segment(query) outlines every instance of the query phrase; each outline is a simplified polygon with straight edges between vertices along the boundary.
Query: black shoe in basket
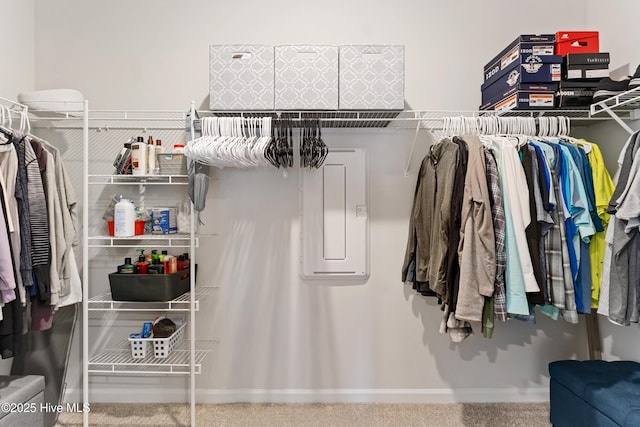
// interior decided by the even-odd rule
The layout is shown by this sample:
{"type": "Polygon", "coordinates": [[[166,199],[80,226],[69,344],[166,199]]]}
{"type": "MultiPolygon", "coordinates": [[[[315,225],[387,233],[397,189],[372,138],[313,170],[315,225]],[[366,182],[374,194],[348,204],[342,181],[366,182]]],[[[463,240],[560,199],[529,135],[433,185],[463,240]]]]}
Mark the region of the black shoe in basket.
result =
{"type": "Polygon", "coordinates": [[[630,80],[629,76],[622,80],[612,80],[609,76],[599,81],[593,96],[593,103],[599,102],[629,90],[630,80]]]}

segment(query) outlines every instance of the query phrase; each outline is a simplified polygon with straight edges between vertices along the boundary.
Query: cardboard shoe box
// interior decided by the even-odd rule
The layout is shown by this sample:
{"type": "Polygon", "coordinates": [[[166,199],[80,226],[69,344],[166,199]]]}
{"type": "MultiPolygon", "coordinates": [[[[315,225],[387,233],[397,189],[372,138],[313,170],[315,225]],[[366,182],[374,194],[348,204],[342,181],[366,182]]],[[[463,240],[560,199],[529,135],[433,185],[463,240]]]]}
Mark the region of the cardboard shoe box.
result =
{"type": "Polygon", "coordinates": [[[609,76],[609,67],[610,57],[609,53],[578,53],[570,54],[564,56],[563,67],[563,78],[566,80],[599,80],[609,76]]]}
{"type": "Polygon", "coordinates": [[[539,90],[554,91],[558,88],[554,82],[560,81],[561,73],[561,63],[562,58],[559,56],[545,56],[541,57],[531,57],[525,58],[523,62],[512,63],[512,67],[500,73],[496,78],[486,82],[481,86],[482,98],[482,104],[504,98],[511,94],[517,90],[539,90]],[[538,63],[538,59],[545,61],[538,63]]]}
{"type": "Polygon", "coordinates": [[[555,35],[551,34],[543,34],[541,35],[521,35],[512,42],[496,56],[484,66],[484,81],[487,82],[496,77],[507,68],[513,68],[512,63],[519,61],[521,62],[529,56],[547,56],[554,55],[555,45],[555,35]]]}
{"type": "Polygon", "coordinates": [[[555,53],[558,55],[565,55],[571,53],[595,53],[599,52],[599,33],[596,31],[561,31],[556,33],[555,53]]]}
{"type": "Polygon", "coordinates": [[[519,90],[508,96],[493,103],[489,103],[481,106],[479,110],[494,110],[498,111],[517,110],[524,110],[551,109],[555,108],[555,92],[551,91],[541,91],[519,90]]]}

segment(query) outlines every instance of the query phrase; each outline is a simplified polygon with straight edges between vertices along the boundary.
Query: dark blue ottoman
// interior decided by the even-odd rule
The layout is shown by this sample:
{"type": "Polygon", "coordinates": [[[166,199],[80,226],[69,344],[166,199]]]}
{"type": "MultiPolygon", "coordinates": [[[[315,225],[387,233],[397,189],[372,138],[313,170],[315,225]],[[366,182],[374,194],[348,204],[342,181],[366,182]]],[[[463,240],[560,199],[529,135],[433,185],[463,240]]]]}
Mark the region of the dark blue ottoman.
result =
{"type": "Polygon", "coordinates": [[[549,363],[550,383],[550,421],[556,427],[592,426],[599,427],[640,427],[640,363],[625,361],[606,362],[602,361],[584,361],[566,360],[549,363]]]}

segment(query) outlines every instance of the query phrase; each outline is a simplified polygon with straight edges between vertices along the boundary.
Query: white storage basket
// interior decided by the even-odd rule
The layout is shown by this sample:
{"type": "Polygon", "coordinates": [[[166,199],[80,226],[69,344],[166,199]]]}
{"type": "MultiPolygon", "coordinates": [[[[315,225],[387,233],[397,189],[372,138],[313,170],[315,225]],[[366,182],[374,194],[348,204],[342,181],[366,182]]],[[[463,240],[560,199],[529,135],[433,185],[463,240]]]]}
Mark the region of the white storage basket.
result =
{"type": "Polygon", "coordinates": [[[147,356],[151,343],[149,338],[129,338],[131,346],[132,358],[137,359],[145,358],[147,356]]]}
{"type": "Polygon", "coordinates": [[[176,330],[172,335],[166,338],[153,338],[154,354],[154,358],[167,358],[172,351],[180,344],[184,336],[184,332],[186,323],[182,323],[176,330]]]}
{"type": "Polygon", "coordinates": [[[137,359],[145,358],[147,355],[152,344],[155,358],[167,358],[174,349],[181,343],[184,336],[184,331],[186,326],[186,322],[178,320],[176,321],[177,329],[172,335],[166,338],[155,338],[151,337],[147,338],[129,338],[131,345],[132,358],[137,359]]]}

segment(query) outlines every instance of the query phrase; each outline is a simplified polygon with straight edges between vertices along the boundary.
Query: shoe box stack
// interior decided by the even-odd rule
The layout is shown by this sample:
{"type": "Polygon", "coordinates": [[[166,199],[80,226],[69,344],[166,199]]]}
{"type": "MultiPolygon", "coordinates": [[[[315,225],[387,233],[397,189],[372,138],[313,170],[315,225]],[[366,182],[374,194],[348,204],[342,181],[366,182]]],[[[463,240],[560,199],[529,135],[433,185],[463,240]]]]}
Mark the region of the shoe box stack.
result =
{"type": "Polygon", "coordinates": [[[555,107],[555,95],[558,88],[558,83],[561,79],[562,56],[555,55],[556,39],[556,34],[543,34],[539,35],[521,35],[512,42],[489,62],[484,66],[484,82],[481,87],[482,97],[481,110],[541,109],[551,109],[555,107]]]}
{"type": "Polygon", "coordinates": [[[562,56],[562,78],[558,86],[556,106],[560,108],[574,108],[587,107],[592,103],[594,94],[600,81],[609,77],[609,68],[610,56],[608,52],[599,52],[599,33],[594,31],[561,31],[556,33],[556,44],[555,53],[562,56]]]}

